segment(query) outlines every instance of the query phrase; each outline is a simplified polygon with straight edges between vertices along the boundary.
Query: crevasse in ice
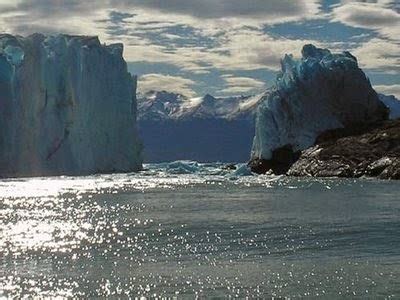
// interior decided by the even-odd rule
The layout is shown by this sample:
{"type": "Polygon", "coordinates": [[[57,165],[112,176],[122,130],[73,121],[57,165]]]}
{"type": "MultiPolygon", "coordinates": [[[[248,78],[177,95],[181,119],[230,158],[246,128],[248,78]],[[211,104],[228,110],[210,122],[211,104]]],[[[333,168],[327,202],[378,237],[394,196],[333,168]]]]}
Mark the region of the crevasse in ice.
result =
{"type": "Polygon", "coordinates": [[[141,169],[141,144],[138,138],[136,126],[136,78],[129,74],[122,53],[123,46],[119,44],[106,46],[101,45],[97,37],[57,35],[48,37],[38,34],[25,37],[2,34],[0,38],[0,176],[30,176],[54,174],[84,174],[101,172],[132,171],[141,169]]]}
{"type": "Polygon", "coordinates": [[[252,152],[252,159],[271,159],[273,151],[281,147],[290,145],[295,152],[313,146],[317,136],[326,130],[345,127],[385,119],[388,113],[386,108],[379,99],[377,94],[371,86],[369,80],[359,66],[356,58],[347,51],[340,54],[334,54],[326,49],[321,49],[311,45],[305,45],[302,50],[302,59],[296,59],[291,55],[285,55],[281,62],[281,71],[278,75],[274,84],[266,93],[257,110],[256,129],[252,152]]]}

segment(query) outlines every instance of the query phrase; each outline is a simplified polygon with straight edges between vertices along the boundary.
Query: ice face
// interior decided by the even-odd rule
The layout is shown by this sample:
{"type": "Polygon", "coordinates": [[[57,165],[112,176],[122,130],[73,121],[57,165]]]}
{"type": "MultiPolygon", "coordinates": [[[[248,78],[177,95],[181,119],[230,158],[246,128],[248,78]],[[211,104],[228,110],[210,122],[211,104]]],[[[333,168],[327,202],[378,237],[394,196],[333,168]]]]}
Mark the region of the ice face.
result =
{"type": "Polygon", "coordinates": [[[304,45],[302,52],[302,58],[298,61],[288,54],[281,60],[281,71],[278,75],[274,84],[267,92],[258,108],[257,114],[255,138],[253,143],[252,158],[270,159],[274,150],[287,145],[291,146],[294,151],[305,149],[313,145],[317,136],[326,130],[350,126],[357,124],[385,119],[387,115],[387,110],[379,100],[378,96],[372,88],[368,79],[358,66],[357,59],[347,51],[340,54],[332,54],[328,49],[321,49],[311,45],[304,45]]]}
{"type": "Polygon", "coordinates": [[[9,46],[6,46],[4,50],[4,54],[8,61],[13,65],[17,66],[21,64],[24,58],[24,52],[20,47],[16,47],[8,45],[9,46]]]}
{"type": "Polygon", "coordinates": [[[0,35],[0,176],[23,176],[57,174],[84,174],[101,172],[130,171],[138,170],[141,166],[141,147],[136,128],[136,79],[128,73],[126,64],[122,57],[122,44],[102,46],[96,37],[73,36],[61,35],[48,37],[36,34],[25,38],[8,35],[0,35]]]}

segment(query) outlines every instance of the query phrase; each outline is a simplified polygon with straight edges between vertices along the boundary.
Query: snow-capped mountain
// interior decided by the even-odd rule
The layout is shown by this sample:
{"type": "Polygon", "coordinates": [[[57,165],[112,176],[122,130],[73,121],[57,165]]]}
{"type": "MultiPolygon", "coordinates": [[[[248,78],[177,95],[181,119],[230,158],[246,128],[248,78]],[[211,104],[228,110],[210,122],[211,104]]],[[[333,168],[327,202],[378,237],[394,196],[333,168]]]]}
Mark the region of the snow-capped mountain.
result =
{"type": "Polygon", "coordinates": [[[218,98],[208,95],[196,98],[189,98],[182,95],[161,91],[153,91],[142,95],[138,95],[138,113],[139,127],[144,145],[144,156],[146,162],[160,162],[186,159],[201,161],[244,162],[248,160],[254,133],[254,118],[256,108],[263,95],[218,98]]]}
{"type": "Polygon", "coordinates": [[[211,118],[224,119],[230,120],[240,118],[245,118],[253,115],[256,107],[263,95],[247,96],[238,96],[218,98],[212,96],[208,94],[202,97],[193,98],[189,98],[179,94],[171,93],[164,91],[152,91],[145,94],[138,94],[138,102],[139,120],[181,120],[193,118],[207,119],[211,118]]]}

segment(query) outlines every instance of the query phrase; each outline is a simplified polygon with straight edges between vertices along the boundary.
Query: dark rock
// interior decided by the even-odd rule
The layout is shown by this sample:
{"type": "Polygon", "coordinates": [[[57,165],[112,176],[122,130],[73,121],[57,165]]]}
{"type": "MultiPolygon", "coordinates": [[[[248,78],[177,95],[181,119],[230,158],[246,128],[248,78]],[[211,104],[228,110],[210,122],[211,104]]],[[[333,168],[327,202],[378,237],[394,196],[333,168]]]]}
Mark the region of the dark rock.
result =
{"type": "Polygon", "coordinates": [[[376,176],[380,175],[383,171],[392,165],[394,161],[394,159],[388,157],[384,157],[370,164],[366,169],[367,175],[372,176],[376,176]]]}
{"type": "Polygon", "coordinates": [[[223,166],[222,169],[225,170],[236,170],[237,168],[235,164],[227,164],[223,166]]]}
{"type": "Polygon", "coordinates": [[[371,131],[368,127],[338,130],[325,133],[317,139],[318,144],[302,152],[299,159],[291,166],[287,174],[293,176],[337,177],[359,177],[364,176],[377,177],[383,179],[400,179],[400,120],[383,122],[371,131]]]}
{"type": "Polygon", "coordinates": [[[263,174],[267,173],[270,169],[268,166],[268,161],[263,159],[253,158],[255,159],[250,160],[248,164],[248,166],[251,170],[253,172],[257,174],[263,174]]]}
{"type": "Polygon", "coordinates": [[[378,177],[378,178],[383,179],[387,179],[400,180],[400,159],[398,158],[394,160],[391,165],[386,168],[378,177]]]}
{"type": "Polygon", "coordinates": [[[271,170],[275,175],[285,174],[289,169],[296,161],[300,156],[300,151],[294,152],[290,145],[286,145],[273,151],[271,160],[259,159],[254,159],[249,162],[249,166],[252,172],[259,174],[264,174],[271,170]]]}

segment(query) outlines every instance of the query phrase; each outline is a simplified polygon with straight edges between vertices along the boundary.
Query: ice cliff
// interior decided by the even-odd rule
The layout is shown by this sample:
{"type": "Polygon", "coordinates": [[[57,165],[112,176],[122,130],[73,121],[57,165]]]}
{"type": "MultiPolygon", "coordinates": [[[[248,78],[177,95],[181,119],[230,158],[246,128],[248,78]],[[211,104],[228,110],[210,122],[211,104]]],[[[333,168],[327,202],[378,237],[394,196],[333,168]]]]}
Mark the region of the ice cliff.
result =
{"type": "Polygon", "coordinates": [[[141,147],[136,128],[136,79],[128,73],[126,64],[122,56],[123,44],[101,45],[97,37],[59,35],[47,37],[39,34],[24,37],[1,34],[0,39],[0,176],[27,176],[69,174],[73,175],[103,172],[135,171],[141,168],[141,147]]]}
{"type": "Polygon", "coordinates": [[[252,161],[261,160],[267,161],[272,159],[279,149],[284,149],[284,158],[289,151],[293,153],[307,148],[313,145],[320,134],[330,129],[350,127],[386,119],[388,114],[387,110],[372,87],[364,72],[360,69],[356,58],[348,52],[334,54],[326,49],[321,49],[311,45],[305,45],[302,50],[302,57],[298,60],[291,55],[285,55],[281,62],[281,71],[278,75],[274,84],[266,93],[257,111],[256,128],[252,152],[252,161]]]}

